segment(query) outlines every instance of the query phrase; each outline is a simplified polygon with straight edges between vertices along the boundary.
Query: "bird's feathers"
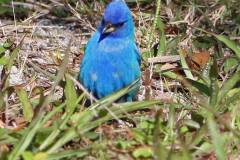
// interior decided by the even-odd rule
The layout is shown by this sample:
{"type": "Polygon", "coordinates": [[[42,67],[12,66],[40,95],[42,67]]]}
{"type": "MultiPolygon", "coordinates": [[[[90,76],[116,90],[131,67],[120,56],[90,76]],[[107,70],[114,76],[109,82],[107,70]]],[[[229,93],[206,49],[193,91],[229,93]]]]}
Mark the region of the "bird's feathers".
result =
{"type": "MultiPolygon", "coordinates": [[[[86,46],[85,54],[80,68],[80,82],[91,92],[98,98],[104,97],[130,84],[135,80],[140,77],[140,55],[137,47],[135,43],[134,34],[134,26],[132,18],[131,13],[125,2],[121,0],[113,0],[107,7],[100,25],[97,30],[90,39],[86,46]],[[107,24],[118,25],[124,23],[122,26],[118,26],[115,31],[109,32],[103,32],[103,30],[107,24]]],[[[137,91],[130,93],[126,96],[126,100],[130,100],[134,98],[137,91]]]]}

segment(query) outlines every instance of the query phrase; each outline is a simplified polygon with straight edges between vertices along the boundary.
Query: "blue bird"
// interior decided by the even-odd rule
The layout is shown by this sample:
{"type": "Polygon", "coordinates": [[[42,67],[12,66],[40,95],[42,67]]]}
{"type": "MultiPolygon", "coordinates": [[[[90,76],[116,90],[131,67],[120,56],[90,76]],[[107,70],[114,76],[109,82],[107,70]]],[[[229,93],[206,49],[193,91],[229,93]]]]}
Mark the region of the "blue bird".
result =
{"type": "MultiPolygon", "coordinates": [[[[99,26],[88,42],[86,46],[85,52],[80,68],[80,72],[79,79],[83,86],[97,98],[99,99],[111,94],[129,85],[134,81],[139,78],[141,74],[140,67],[141,60],[140,56],[139,51],[136,45],[134,35],[134,24],[131,12],[124,0],[114,0],[108,4],[105,10],[104,15],[99,26]]],[[[121,101],[130,101],[134,100],[138,89],[137,89],[121,98],[121,101]]]]}

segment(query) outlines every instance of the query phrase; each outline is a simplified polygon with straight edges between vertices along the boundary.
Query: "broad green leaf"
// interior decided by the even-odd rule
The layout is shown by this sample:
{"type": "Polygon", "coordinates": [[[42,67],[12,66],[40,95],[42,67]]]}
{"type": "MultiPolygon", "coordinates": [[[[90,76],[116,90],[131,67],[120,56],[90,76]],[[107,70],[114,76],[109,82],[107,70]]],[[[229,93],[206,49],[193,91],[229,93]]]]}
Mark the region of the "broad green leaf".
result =
{"type": "Polygon", "coordinates": [[[18,89],[16,89],[16,91],[21,102],[23,106],[23,114],[25,119],[29,122],[32,120],[33,116],[33,109],[29,99],[28,96],[27,92],[22,88],[18,89]]]}
{"type": "Polygon", "coordinates": [[[188,79],[187,79],[192,85],[193,86],[198,89],[201,93],[203,93],[208,96],[210,96],[210,94],[209,87],[205,84],[194,80],[188,79]]]}
{"type": "Polygon", "coordinates": [[[184,56],[183,53],[182,49],[181,51],[180,49],[179,53],[181,61],[182,68],[184,69],[184,73],[185,73],[187,78],[190,79],[194,80],[194,78],[190,70],[189,66],[188,66],[184,56]]]}
{"type": "Polygon", "coordinates": [[[47,159],[48,155],[48,154],[44,152],[40,152],[36,154],[35,153],[33,160],[43,160],[47,159]]]}
{"type": "Polygon", "coordinates": [[[12,44],[12,43],[5,42],[4,44],[0,45],[0,55],[6,51],[12,44]]]}
{"type": "Polygon", "coordinates": [[[133,157],[136,158],[149,158],[153,157],[154,153],[152,149],[149,147],[143,147],[139,148],[133,151],[133,157]]]}
{"type": "Polygon", "coordinates": [[[224,71],[227,72],[231,70],[233,68],[237,66],[240,62],[238,59],[234,58],[228,58],[224,63],[224,71]]]}
{"type": "Polygon", "coordinates": [[[116,145],[118,148],[123,149],[127,149],[131,147],[137,143],[134,141],[119,140],[118,141],[117,139],[116,145]]]}
{"type": "Polygon", "coordinates": [[[34,155],[32,152],[27,151],[22,154],[24,160],[46,160],[48,156],[48,154],[43,152],[40,152],[34,155]]]}
{"type": "Polygon", "coordinates": [[[0,58],[0,65],[4,65],[8,64],[9,60],[9,57],[3,56],[0,58]]]}
{"type": "Polygon", "coordinates": [[[67,112],[73,112],[73,111],[75,108],[77,104],[76,105],[77,99],[77,95],[76,90],[74,86],[73,82],[68,76],[64,76],[66,77],[66,84],[64,92],[66,97],[67,107],[67,112]]]}
{"type": "Polygon", "coordinates": [[[34,157],[32,152],[28,151],[24,152],[23,152],[22,156],[24,160],[34,160],[34,158],[32,157],[34,157]]]}

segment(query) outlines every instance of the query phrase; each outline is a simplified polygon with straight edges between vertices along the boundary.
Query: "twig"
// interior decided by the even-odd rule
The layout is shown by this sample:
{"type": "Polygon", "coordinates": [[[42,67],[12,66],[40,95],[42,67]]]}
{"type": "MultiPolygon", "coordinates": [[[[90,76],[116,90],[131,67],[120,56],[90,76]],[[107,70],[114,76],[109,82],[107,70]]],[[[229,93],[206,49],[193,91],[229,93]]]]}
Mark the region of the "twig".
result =
{"type": "Polygon", "coordinates": [[[148,63],[167,63],[168,62],[169,63],[176,62],[180,60],[180,56],[179,55],[176,55],[172,56],[161,56],[150,58],[148,58],[148,63]]]}

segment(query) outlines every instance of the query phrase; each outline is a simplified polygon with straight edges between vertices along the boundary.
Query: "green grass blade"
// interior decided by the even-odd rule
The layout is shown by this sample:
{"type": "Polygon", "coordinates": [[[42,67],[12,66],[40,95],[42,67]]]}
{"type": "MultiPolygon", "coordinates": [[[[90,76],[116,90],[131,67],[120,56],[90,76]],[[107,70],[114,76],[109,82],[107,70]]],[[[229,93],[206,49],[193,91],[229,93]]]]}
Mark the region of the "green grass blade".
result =
{"type": "Polygon", "coordinates": [[[152,27],[149,31],[148,43],[147,46],[148,52],[145,53],[148,55],[142,56],[147,58],[152,57],[150,50],[151,52],[151,48],[154,36],[153,37],[154,33],[155,29],[156,29],[158,20],[160,17],[161,1],[162,0],[157,0],[156,3],[157,8],[156,9],[154,20],[152,27]]]}
{"type": "Polygon", "coordinates": [[[208,34],[212,35],[218,39],[219,41],[223,42],[223,43],[234,51],[238,58],[240,58],[240,48],[239,44],[238,44],[235,42],[226,37],[227,36],[222,35],[218,35],[214,33],[206,31],[206,30],[199,28],[195,27],[195,29],[199,30],[208,34]]]}
{"type": "Polygon", "coordinates": [[[44,109],[49,103],[50,102],[53,95],[55,89],[58,84],[64,75],[64,74],[66,70],[69,58],[69,54],[68,54],[72,40],[70,40],[68,47],[66,50],[65,56],[63,61],[60,67],[60,70],[57,75],[55,81],[56,82],[52,85],[50,93],[43,101],[44,102],[40,102],[41,106],[41,107],[37,114],[35,118],[32,122],[28,128],[27,132],[25,132],[25,133],[18,144],[16,145],[10,154],[9,159],[10,160],[14,160],[18,158],[25,150],[31,143],[32,140],[36,134],[39,128],[41,128],[43,124],[42,121],[44,117],[45,113],[44,109]]]}
{"type": "Polygon", "coordinates": [[[71,110],[69,109],[62,117],[63,120],[60,122],[59,127],[50,134],[41,145],[40,144],[39,150],[43,150],[54,142],[59,135],[62,131],[67,123],[71,117],[75,109],[75,108],[72,106],[76,106],[78,105],[78,102],[82,100],[84,95],[83,93],[78,99],[74,101],[74,104],[72,104],[71,109],[71,110]]]}
{"type": "Polygon", "coordinates": [[[212,143],[213,143],[217,158],[220,160],[225,160],[227,159],[226,155],[226,151],[224,149],[224,144],[221,134],[220,136],[219,128],[217,126],[216,121],[215,123],[214,117],[212,113],[208,113],[207,122],[209,131],[212,139],[212,143]]]}
{"type": "MultiPolygon", "coordinates": [[[[162,101],[155,100],[157,101],[153,101],[137,102],[133,102],[129,103],[119,104],[119,106],[115,106],[111,107],[111,111],[119,118],[125,117],[126,116],[125,113],[128,113],[136,110],[145,109],[155,105],[162,105],[162,101]]],[[[109,113],[108,114],[101,118],[94,121],[90,124],[86,126],[85,127],[87,131],[92,129],[103,123],[113,119],[115,118],[109,113]]]]}
{"type": "Polygon", "coordinates": [[[15,160],[22,154],[32,141],[32,140],[34,137],[37,131],[41,126],[41,123],[43,116],[38,117],[37,119],[33,120],[29,127],[28,127],[27,131],[16,146],[13,149],[8,158],[8,160],[15,160]]]}
{"type": "MultiPolygon", "coordinates": [[[[79,118],[77,129],[73,128],[70,128],[54,145],[46,152],[51,153],[52,153],[56,152],[59,148],[71,140],[75,138],[79,135],[82,135],[94,128],[106,122],[115,118],[111,113],[109,113],[103,117],[99,119],[97,119],[93,121],[92,120],[96,115],[95,111],[90,110],[86,110],[86,111],[80,113],[79,118]]],[[[112,107],[111,110],[114,114],[120,118],[125,115],[124,114],[124,113],[133,111],[146,108],[150,106],[152,106],[156,104],[160,104],[163,102],[159,101],[150,101],[146,102],[133,102],[129,103],[121,104],[121,109],[120,109],[115,106],[112,107]]]]}
{"type": "Polygon", "coordinates": [[[209,74],[210,78],[210,102],[209,102],[211,107],[215,108],[217,104],[219,90],[218,81],[218,71],[217,62],[214,60],[212,65],[210,69],[210,76],[209,74]]]}
{"type": "Polygon", "coordinates": [[[165,27],[164,24],[162,21],[160,17],[157,19],[157,27],[159,28],[160,32],[160,38],[159,42],[158,53],[157,55],[163,55],[166,51],[167,46],[166,45],[165,27]]]}
{"type": "Polygon", "coordinates": [[[25,36],[21,39],[21,40],[19,44],[12,52],[10,58],[8,62],[7,67],[8,72],[10,72],[11,69],[14,63],[15,59],[17,56],[19,52],[21,47],[22,47],[25,36]]]}
{"type": "Polygon", "coordinates": [[[218,97],[218,101],[221,101],[232,88],[240,81],[240,71],[239,71],[235,73],[223,84],[223,85],[220,90],[218,97]]]}
{"type": "Polygon", "coordinates": [[[238,58],[240,59],[240,45],[231,40],[229,40],[226,36],[222,35],[218,35],[214,34],[214,35],[218,40],[222,42],[234,51],[238,58]]]}
{"type": "Polygon", "coordinates": [[[89,155],[90,150],[85,148],[85,149],[72,150],[62,151],[58,153],[50,154],[49,154],[45,160],[55,160],[66,159],[70,159],[71,157],[80,158],[85,157],[83,156],[89,155]]]}
{"type": "Polygon", "coordinates": [[[139,83],[139,79],[138,79],[135,81],[130,85],[116,92],[111,95],[105,97],[95,103],[88,108],[89,110],[93,110],[99,107],[100,106],[105,107],[103,106],[107,106],[114,102],[124,95],[130,92],[138,87],[139,83]]]}

